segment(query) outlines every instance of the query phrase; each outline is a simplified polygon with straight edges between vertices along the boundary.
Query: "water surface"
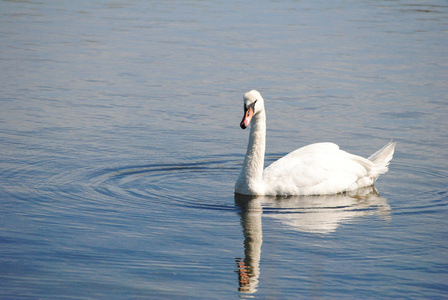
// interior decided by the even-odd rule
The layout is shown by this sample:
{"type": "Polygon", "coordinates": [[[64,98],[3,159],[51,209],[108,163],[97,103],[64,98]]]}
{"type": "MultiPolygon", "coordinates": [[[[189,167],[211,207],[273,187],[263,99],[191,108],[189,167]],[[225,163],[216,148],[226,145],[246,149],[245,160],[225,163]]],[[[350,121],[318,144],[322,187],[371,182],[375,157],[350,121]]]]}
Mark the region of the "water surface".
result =
{"type": "Polygon", "coordinates": [[[118,2],[104,1],[0,1],[0,103],[0,298],[44,298],[67,299],[93,298],[220,299],[245,298],[446,298],[448,294],[447,233],[448,125],[448,73],[447,54],[448,8],[445,1],[345,1],[330,3],[290,1],[229,1],[221,2],[183,1],[118,2]],[[397,141],[396,153],[388,173],[379,179],[375,187],[347,194],[323,197],[255,198],[233,196],[233,187],[244,157],[248,133],[239,129],[243,93],[255,87],[265,97],[267,113],[267,164],[297,148],[313,142],[330,141],[355,154],[368,156],[392,139],[397,141]]]}

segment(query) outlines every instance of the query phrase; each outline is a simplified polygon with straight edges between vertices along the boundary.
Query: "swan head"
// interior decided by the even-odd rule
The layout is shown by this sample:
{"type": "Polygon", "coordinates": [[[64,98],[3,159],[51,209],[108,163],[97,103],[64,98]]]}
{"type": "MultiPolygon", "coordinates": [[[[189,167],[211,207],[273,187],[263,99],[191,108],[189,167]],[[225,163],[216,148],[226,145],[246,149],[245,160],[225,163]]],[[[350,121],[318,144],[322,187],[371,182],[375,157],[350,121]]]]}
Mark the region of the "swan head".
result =
{"type": "Polygon", "coordinates": [[[253,117],[254,116],[264,110],[264,101],[260,93],[256,90],[252,90],[246,93],[245,93],[243,98],[244,102],[244,115],[240,125],[241,128],[244,129],[248,127],[253,117]]]}

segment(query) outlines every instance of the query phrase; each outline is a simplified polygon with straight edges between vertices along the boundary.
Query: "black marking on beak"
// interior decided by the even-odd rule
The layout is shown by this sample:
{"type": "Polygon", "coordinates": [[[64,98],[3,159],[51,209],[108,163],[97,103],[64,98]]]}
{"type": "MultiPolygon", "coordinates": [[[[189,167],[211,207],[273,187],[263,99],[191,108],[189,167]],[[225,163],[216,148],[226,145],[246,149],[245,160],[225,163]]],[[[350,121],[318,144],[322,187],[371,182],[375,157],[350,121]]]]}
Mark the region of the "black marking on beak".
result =
{"type": "Polygon", "coordinates": [[[240,124],[240,126],[242,129],[246,129],[247,127],[245,123],[246,117],[249,121],[248,122],[249,125],[250,121],[255,113],[255,104],[257,101],[256,99],[254,102],[249,105],[244,104],[244,114],[243,119],[240,124]]]}

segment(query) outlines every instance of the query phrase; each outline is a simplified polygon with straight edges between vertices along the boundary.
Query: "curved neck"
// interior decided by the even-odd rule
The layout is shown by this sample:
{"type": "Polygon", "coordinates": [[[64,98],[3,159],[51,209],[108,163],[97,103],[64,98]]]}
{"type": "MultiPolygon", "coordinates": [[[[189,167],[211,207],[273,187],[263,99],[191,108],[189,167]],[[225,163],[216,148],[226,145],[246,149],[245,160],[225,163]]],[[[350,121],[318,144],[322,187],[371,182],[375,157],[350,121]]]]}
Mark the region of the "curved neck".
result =
{"type": "Polygon", "coordinates": [[[263,170],[264,166],[264,162],[266,138],[266,116],[264,110],[253,117],[252,122],[247,150],[241,173],[237,182],[241,188],[238,192],[248,194],[262,194],[261,187],[263,170]]]}

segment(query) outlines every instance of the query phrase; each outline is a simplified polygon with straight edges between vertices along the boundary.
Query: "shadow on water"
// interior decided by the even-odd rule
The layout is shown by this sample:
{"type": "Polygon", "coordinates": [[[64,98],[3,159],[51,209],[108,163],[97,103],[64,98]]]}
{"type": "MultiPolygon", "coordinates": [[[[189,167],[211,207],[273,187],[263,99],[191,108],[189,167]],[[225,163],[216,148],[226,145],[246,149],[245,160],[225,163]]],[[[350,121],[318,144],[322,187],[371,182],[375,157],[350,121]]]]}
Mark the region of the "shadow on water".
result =
{"type": "Polygon", "coordinates": [[[390,208],[386,199],[380,196],[374,187],[370,187],[343,194],[320,196],[302,196],[282,197],[248,196],[235,194],[235,204],[241,209],[240,214],[244,238],[244,258],[236,258],[238,278],[238,289],[240,293],[252,294],[257,292],[260,274],[261,247],[263,242],[262,219],[263,214],[267,217],[272,217],[278,220],[289,229],[312,234],[327,235],[333,232],[343,223],[350,222],[360,217],[371,215],[380,215],[386,220],[390,219],[390,208]]]}

